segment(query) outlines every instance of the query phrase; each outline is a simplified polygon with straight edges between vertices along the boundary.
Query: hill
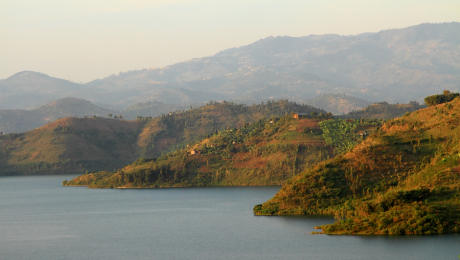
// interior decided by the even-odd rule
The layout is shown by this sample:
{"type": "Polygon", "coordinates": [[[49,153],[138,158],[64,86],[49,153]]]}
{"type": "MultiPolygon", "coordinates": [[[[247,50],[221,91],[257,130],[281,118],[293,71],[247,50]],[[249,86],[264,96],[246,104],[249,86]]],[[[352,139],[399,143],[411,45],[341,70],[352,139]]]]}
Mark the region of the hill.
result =
{"type": "Polygon", "coordinates": [[[184,111],[175,112],[160,116],[152,119],[148,118],[139,118],[139,120],[146,120],[147,122],[138,139],[138,145],[141,150],[140,155],[144,158],[153,158],[158,156],[162,153],[168,152],[199,140],[222,129],[240,127],[248,123],[255,122],[261,119],[293,113],[293,112],[310,114],[313,113],[326,113],[325,111],[306,105],[302,105],[284,100],[273,101],[250,106],[225,102],[213,102],[201,107],[184,111]]]}
{"type": "MultiPolygon", "coordinates": [[[[95,116],[106,116],[111,113],[115,112],[112,110],[106,109],[96,105],[89,101],[82,99],[68,97],[66,98],[59,99],[39,107],[36,111],[43,114],[52,116],[54,118],[74,116],[72,117],[95,116]]],[[[55,121],[52,118],[51,121],[55,121]]]]}
{"type": "Polygon", "coordinates": [[[99,93],[84,85],[53,77],[47,75],[42,73],[30,71],[22,71],[0,81],[0,109],[32,109],[57,99],[68,97],[72,97],[87,98],[99,93]]]}
{"type": "Polygon", "coordinates": [[[25,132],[44,125],[47,123],[54,121],[60,118],[69,117],[76,117],[93,116],[106,117],[110,114],[116,113],[114,111],[100,107],[86,100],[75,98],[63,98],[34,109],[28,110],[22,110],[18,109],[14,110],[0,110],[0,132],[7,133],[16,133],[25,132]]]}
{"type": "Polygon", "coordinates": [[[386,122],[379,130],[349,152],[319,164],[288,181],[272,199],[260,205],[255,206],[254,211],[256,215],[333,215],[336,219],[335,223],[322,226],[322,232],[330,234],[432,234],[460,232],[460,97],[450,102],[437,105],[416,111],[402,117],[386,122]]]}
{"type": "MultiPolygon", "coordinates": [[[[406,28],[347,36],[337,35],[313,35],[302,37],[268,37],[248,45],[222,51],[212,56],[199,58],[157,69],[148,69],[125,72],[83,84],[74,83],[33,72],[21,72],[7,79],[0,80],[0,103],[3,108],[15,109],[35,107],[57,99],[70,96],[87,99],[97,104],[108,104],[119,110],[136,103],[158,101],[168,104],[185,106],[205,103],[211,100],[229,100],[241,103],[257,103],[275,98],[287,99],[301,103],[325,93],[342,93],[367,100],[405,103],[415,99],[421,101],[423,97],[443,89],[459,91],[460,73],[460,23],[422,24],[406,28]]],[[[349,108],[348,104],[342,111],[339,105],[334,112],[338,114],[346,113],[349,108]]]]}
{"type": "Polygon", "coordinates": [[[362,118],[369,119],[381,119],[385,120],[392,119],[417,110],[425,107],[414,101],[407,104],[390,104],[386,102],[375,103],[368,106],[360,110],[353,111],[339,117],[348,118],[358,119],[362,118]]]}
{"type": "MultiPolygon", "coordinates": [[[[33,174],[70,173],[100,170],[112,170],[123,166],[140,157],[145,158],[153,158],[208,136],[222,129],[236,127],[268,117],[287,114],[292,112],[313,113],[326,113],[319,109],[286,101],[278,101],[251,106],[241,105],[224,102],[211,104],[190,110],[171,113],[154,118],[148,117],[140,117],[133,121],[95,117],[85,118],[65,118],[36,129],[20,134],[0,135],[0,174],[33,174]]],[[[50,111],[59,106],[59,102],[40,108],[40,111],[50,111]]]]}
{"type": "Polygon", "coordinates": [[[100,118],[64,118],[28,132],[20,134],[13,134],[0,136],[0,175],[58,174],[64,174],[79,173],[83,171],[105,169],[116,169],[136,159],[137,151],[136,140],[142,125],[140,122],[132,122],[100,118]]]}
{"type": "Polygon", "coordinates": [[[356,110],[363,109],[371,103],[365,100],[347,95],[341,94],[322,94],[312,99],[306,100],[305,104],[306,103],[315,107],[317,107],[336,115],[346,114],[356,110]]]}
{"type": "Polygon", "coordinates": [[[336,145],[336,140],[327,140],[334,137],[330,128],[332,125],[338,131],[346,130],[348,141],[360,139],[359,132],[363,129],[371,130],[375,128],[377,121],[353,121],[345,122],[341,120],[329,119],[327,114],[313,115],[296,119],[290,115],[279,118],[273,118],[261,121],[238,128],[227,129],[219,132],[194,144],[167,154],[155,160],[140,160],[114,172],[99,172],[84,174],[70,181],[66,181],[63,185],[81,185],[96,188],[149,188],[172,187],[209,186],[238,186],[279,185],[289,178],[321,161],[332,157],[336,154],[342,152],[342,147],[336,145]],[[343,127],[355,125],[360,127],[343,127]]]}

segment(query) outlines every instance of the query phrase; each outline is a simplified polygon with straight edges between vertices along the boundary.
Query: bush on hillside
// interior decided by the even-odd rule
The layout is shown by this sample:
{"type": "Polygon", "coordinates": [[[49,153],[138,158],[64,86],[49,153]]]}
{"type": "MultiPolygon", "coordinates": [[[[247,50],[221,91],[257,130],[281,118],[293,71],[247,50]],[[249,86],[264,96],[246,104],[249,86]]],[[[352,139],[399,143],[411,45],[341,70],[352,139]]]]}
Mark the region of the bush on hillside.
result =
{"type": "Polygon", "coordinates": [[[424,99],[425,102],[427,106],[431,106],[435,105],[452,101],[454,99],[460,95],[459,93],[453,93],[447,90],[445,90],[442,94],[429,96],[424,99]]]}

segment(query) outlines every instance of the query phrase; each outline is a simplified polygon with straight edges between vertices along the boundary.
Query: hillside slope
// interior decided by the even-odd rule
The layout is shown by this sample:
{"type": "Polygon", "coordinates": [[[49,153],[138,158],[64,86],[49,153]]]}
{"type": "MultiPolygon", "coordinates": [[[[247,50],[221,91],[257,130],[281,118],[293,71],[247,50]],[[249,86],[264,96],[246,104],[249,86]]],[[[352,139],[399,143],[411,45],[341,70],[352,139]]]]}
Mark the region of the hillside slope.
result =
{"type": "Polygon", "coordinates": [[[377,133],[371,136],[348,153],[322,163],[290,180],[272,199],[260,205],[255,206],[254,211],[256,215],[332,215],[337,219],[334,224],[322,226],[323,232],[329,234],[428,234],[460,232],[460,97],[451,102],[422,109],[385,123],[377,133]]]}
{"type": "Polygon", "coordinates": [[[62,174],[79,173],[83,171],[105,169],[116,169],[136,159],[137,151],[136,140],[142,125],[140,122],[133,122],[99,118],[64,118],[31,131],[20,134],[13,134],[0,136],[0,175],[54,174],[62,174]]]}
{"type": "MultiPolygon", "coordinates": [[[[313,116],[296,119],[290,115],[279,118],[275,118],[264,120],[238,128],[223,130],[188,147],[174,151],[155,160],[145,161],[140,160],[115,172],[99,172],[85,174],[63,184],[66,185],[82,185],[94,188],[140,188],[207,186],[215,186],[278,185],[293,176],[321,161],[332,157],[341,150],[326,139],[330,136],[327,126],[338,125],[342,128],[347,123],[330,124],[335,119],[328,119],[328,115],[313,116]]],[[[350,140],[359,136],[359,130],[375,128],[374,121],[355,121],[348,124],[360,126],[347,128],[350,140]]]]}
{"type": "Polygon", "coordinates": [[[318,114],[327,112],[307,105],[301,105],[285,100],[280,101],[268,102],[256,105],[249,106],[225,102],[212,102],[207,105],[201,107],[183,111],[174,112],[151,119],[147,118],[147,122],[138,139],[138,145],[141,149],[140,154],[142,158],[152,158],[156,157],[162,153],[168,152],[190,143],[195,142],[209,135],[226,128],[235,128],[240,127],[247,123],[251,123],[266,118],[288,114],[295,112],[309,114],[314,113],[318,114]]]}
{"type": "Polygon", "coordinates": [[[152,161],[139,161],[125,167],[113,173],[107,172],[101,172],[82,175],[67,183],[69,185],[87,185],[94,188],[121,187],[142,187],[146,188],[165,187],[176,187],[222,185],[234,186],[247,185],[278,185],[290,177],[295,175],[309,165],[332,156],[332,147],[325,144],[321,136],[321,131],[318,123],[322,119],[294,119],[289,116],[278,119],[265,120],[236,129],[223,130],[191,146],[170,153],[152,161]]]}

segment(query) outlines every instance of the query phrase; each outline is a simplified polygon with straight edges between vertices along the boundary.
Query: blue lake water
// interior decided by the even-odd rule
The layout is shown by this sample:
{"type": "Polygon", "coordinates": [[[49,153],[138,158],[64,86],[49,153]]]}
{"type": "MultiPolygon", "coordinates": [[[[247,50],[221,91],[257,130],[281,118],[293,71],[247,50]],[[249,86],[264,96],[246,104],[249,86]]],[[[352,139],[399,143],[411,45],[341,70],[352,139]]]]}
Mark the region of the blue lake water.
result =
{"type": "Polygon", "coordinates": [[[326,218],[268,217],[255,217],[252,213],[252,206],[271,198],[276,192],[278,187],[212,188],[131,190],[93,189],[61,186],[61,180],[71,177],[55,176],[34,177],[0,177],[0,259],[201,259],[388,259],[460,259],[460,235],[393,237],[312,235],[313,227],[333,221],[326,218]]]}

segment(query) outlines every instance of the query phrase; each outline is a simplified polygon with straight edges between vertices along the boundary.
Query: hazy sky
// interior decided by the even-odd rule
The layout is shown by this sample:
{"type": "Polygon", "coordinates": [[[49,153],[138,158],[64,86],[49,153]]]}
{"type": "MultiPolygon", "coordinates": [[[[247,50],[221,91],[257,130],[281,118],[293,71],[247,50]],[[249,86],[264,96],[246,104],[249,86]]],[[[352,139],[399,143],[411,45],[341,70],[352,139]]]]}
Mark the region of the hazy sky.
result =
{"type": "Polygon", "coordinates": [[[328,33],[351,34],[393,28],[399,28],[426,22],[441,22],[460,21],[460,0],[237,0],[0,0],[0,79],[22,70],[33,70],[79,82],[84,82],[123,71],[160,67],[197,57],[212,55],[223,49],[244,45],[271,35],[282,35],[299,36],[328,33]]]}

